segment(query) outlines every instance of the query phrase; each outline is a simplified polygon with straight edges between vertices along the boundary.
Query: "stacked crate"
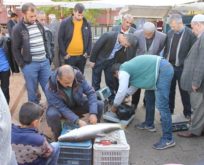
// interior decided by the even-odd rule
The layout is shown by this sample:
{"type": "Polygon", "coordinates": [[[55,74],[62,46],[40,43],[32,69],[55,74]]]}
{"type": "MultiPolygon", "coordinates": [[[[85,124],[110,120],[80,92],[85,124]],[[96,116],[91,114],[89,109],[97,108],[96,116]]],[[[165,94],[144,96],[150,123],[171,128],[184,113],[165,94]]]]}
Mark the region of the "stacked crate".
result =
{"type": "MultiPolygon", "coordinates": [[[[77,142],[59,142],[60,148],[60,153],[58,161],[58,165],[92,165],[92,144],[91,140],[87,140],[89,141],[77,142]]],[[[69,128],[66,126],[64,126],[64,127],[61,134],[65,134],[69,128]]]]}
{"type": "Polygon", "coordinates": [[[93,159],[94,165],[128,165],[129,157],[129,152],[130,148],[126,140],[125,134],[123,130],[119,130],[111,133],[104,137],[100,138],[96,138],[93,147],[93,159]],[[109,144],[105,143],[106,144],[102,143],[105,141],[106,142],[110,142],[109,144]]]}

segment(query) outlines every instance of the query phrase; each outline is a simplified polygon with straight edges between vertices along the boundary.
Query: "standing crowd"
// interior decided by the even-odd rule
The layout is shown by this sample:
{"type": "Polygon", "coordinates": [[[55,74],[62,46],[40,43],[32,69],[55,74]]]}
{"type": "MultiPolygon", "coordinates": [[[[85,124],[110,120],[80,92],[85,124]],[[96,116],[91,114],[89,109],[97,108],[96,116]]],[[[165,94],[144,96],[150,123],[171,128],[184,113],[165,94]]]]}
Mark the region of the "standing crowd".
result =
{"type": "Polygon", "coordinates": [[[2,91],[8,104],[10,100],[9,91],[9,85],[10,69],[13,72],[19,72],[19,67],[23,74],[25,81],[28,97],[28,102],[24,103],[21,108],[19,114],[20,126],[12,125],[12,131],[9,126],[10,122],[10,117],[8,113],[8,108],[1,92],[0,99],[2,100],[4,109],[0,108],[0,119],[0,128],[6,132],[0,132],[1,140],[0,146],[2,146],[2,140],[6,141],[11,144],[12,148],[8,148],[9,157],[4,157],[0,150],[0,159],[7,161],[11,161],[16,164],[12,150],[15,151],[17,163],[21,165],[41,164],[52,165],[56,165],[59,154],[59,145],[55,142],[49,144],[44,135],[40,134],[37,129],[40,123],[42,116],[45,110],[47,121],[53,133],[56,142],[62,130],[62,123],[64,120],[79,127],[100,122],[104,107],[103,102],[97,99],[96,91],[100,89],[100,85],[103,71],[104,71],[106,85],[110,88],[111,94],[109,98],[110,110],[107,114],[116,117],[117,108],[127,99],[131,98],[132,106],[137,109],[140,97],[141,89],[145,90],[144,102],[146,109],[146,114],[144,122],[136,124],[135,128],[155,132],[156,128],[154,124],[155,106],[160,113],[161,120],[162,136],[152,147],[158,150],[162,150],[176,145],[172,132],[172,120],[171,115],[174,114],[176,85],[178,84],[179,89],[183,106],[183,114],[186,119],[191,120],[191,124],[189,130],[185,132],[179,132],[177,136],[186,137],[196,137],[202,135],[204,127],[204,21],[204,15],[195,15],[191,21],[191,29],[183,24],[182,16],[178,14],[172,14],[169,18],[169,24],[171,28],[167,34],[158,31],[155,25],[151,22],[144,23],[143,28],[138,30],[132,26],[133,18],[130,14],[124,14],[121,25],[112,27],[112,31],[102,34],[95,44],[92,44],[92,35],[90,23],[84,16],[85,9],[82,3],[77,3],[74,8],[72,15],[62,20],[61,25],[52,26],[48,27],[46,23],[46,14],[42,11],[37,11],[36,7],[31,3],[27,3],[22,6],[23,17],[18,23],[16,13],[11,14],[11,20],[8,22],[9,40],[3,33],[2,27],[0,27],[0,78],[2,91]],[[89,57],[88,65],[92,68],[92,85],[90,85],[84,76],[86,62],[89,57]],[[41,97],[39,86],[40,85],[46,97],[48,105],[46,109],[41,106],[40,101],[41,97]],[[59,64],[52,72],[51,67],[54,58],[60,61],[63,57],[64,65],[59,64]],[[84,113],[89,113],[88,122],[81,119],[84,113]],[[3,124],[4,120],[9,121],[6,127],[3,124]],[[2,118],[5,112],[6,117],[2,118]]]}

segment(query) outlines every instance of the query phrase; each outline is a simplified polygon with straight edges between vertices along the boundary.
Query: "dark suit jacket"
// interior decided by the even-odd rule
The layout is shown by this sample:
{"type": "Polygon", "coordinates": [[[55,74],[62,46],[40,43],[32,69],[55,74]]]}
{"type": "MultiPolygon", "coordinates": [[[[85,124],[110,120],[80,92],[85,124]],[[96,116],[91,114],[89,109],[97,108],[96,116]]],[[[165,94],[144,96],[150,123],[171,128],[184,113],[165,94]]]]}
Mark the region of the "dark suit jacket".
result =
{"type": "MultiPolygon", "coordinates": [[[[195,35],[192,32],[190,28],[186,27],[185,28],[184,34],[183,36],[180,47],[178,55],[179,61],[179,65],[183,67],[184,61],[189,51],[194,43],[196,39],[195,35]]],[[[166,58],[170,57],[169,56],[171,45],[171,41],[173,37],[174,33],[173,30],[171,30],[167,33],[167,37],[164,53],[164,57],[166,58]]]]}
{"type": "MultiPolygon", "coordinates": [[[[136,53],[136,49],[137,45],[136,45],[132,47],[131,47],[124,49],[126,48],[122,48],[118,53],[117,51],[116,62],[117,63],[124,63],[124,62],[129,60],[135,57],[136,53]]],[[[112,31],[120,33],[121,29],[121,25],[116,25],[118,26],[113,26],[112,31]]],[[[129,33],[133,34],[136,30],[135,28],[131,27],[130,28],[128,32],[129,33]]],[[[136,37],[135,40],[137,40],[136,37]]]]}
{"type": "MultiPolygon", "coordinates": [[[[118,33],[119,32],[106,32],[108,33],[104,33],[97,41],[94,45],[94,46],[91,53],[90,61],[96,63],[100,62],[100,63],[104,61],[109,57],[111,53],[114,48],[117,39],[118,33]]],[[[116,52],[115,59],[116,57],[116,60],[119,55],[123,55],[125,59],[125,61],[134,57],[135,55],[136,48],[136,45],[135,45],[131,48],[135,50],[135,51],[129,51],[127,47],[127,49],[123,49],[123,47],[120,51],[116,52]]],[[[118,62],[120,61],[115,61],[118,62]]]]}

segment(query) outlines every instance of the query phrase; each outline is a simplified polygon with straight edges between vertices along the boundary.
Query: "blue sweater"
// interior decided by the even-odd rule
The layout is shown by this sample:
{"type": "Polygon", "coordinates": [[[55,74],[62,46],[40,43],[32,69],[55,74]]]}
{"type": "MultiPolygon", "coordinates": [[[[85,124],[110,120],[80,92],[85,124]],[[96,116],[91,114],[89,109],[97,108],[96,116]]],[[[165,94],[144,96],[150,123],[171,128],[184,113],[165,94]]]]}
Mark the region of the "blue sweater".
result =
{"type": "Polygon", "coordinates": [[[57,78],[57,72],[53,72],[53,73],[50,77],[49,81],[46,86],[45,90],[45,94],[47,98],[48,104],[49,106],[53,106],[54,107],[60,112],[63,117],[72,123],[74,123],[80,117],[74,112],[75,107],[83,107],[88,98],[89,109],[89,113],[92,114],[97,114],[97,98],[96,93],[93,88],[88,83],[83,76],[79,70],[74,70],[75,72],[75,79],[72,88],[72,100],[71,102],[69,97],[64,91],[60,84],[58,83],[57,78]],[[86,97],[83,96],[86,95],[86,97]]]}
{"type": "Polygon", "coordinates": [[[9,63],[4,50],[1,46],[0,49],[0,72],[7,71],[10,69],[9,63]]]}
{"type": "Polygon", "coordinates": [[[11,138],[12,147],[15,152],[18,165],[45,165],[47,159],[45,155],[49,149],[51,147],[50,146],[44,136],[38,133],[38,131],[34,128],[22,128],[19,126],[12,125],[12,140],[11,138]]]}

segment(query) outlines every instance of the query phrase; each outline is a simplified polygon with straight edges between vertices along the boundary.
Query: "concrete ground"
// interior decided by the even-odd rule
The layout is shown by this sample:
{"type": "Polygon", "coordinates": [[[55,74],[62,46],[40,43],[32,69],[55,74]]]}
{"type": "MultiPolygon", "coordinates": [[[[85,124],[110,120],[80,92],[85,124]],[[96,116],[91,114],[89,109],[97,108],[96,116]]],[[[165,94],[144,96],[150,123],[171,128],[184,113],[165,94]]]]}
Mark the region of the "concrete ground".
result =
{"type": "MultiPolygon", "coordinates": [[[[174,134],[176,145],[175,147],[164,150],[159,151],[152,149],[152,144],[158,141],[161,135],[161,126],[158,111],[156,114],[156,119],[155,124],[158,131],[153,133],[147,131],[141,130],[134,128],[135,124],[141,123],[144,119],[145,113],[145,109],[142,102],[143,96],[142,96],[137,110],[133,122],[129,125],[125,131],[127,140],[130,146],[130,155],[129,159],[130,165],[160,165],[174,163],[176,164],[193,165],[197,162],[204,159],[204,141],[203,137],[187,139],[178,137],[175,132],[174,134]]],[[[11,76],[10,83],[10,90],[11,100],[10,105],[13,121],[14,123],[18,123],[18,112],[20,107],[27,99],[27,95],[24,89],[23,91],[24,83],[23,77],[21,73],[15,74],[11,76]],[[18,99],[16,103],[15,102],[16,99],[18,99]]],[[[175,114],[182,114],[182,107],[181,103],[180,96],[177,91],[176,100],[176,107],[175,114]]],[[[50,137],[52,136],[50,129],[46,125],[45,119],[40,129],[42,132],[50,137]]],[[[91,69],[87,67],[85,73],[87,80],[91,81],[91,69]]],[[[43,96],[43,102],[45,102],[45,98],[43,96]]],[[[198,165],[204,165],[204,162],[198,165]]],[[[104,87],[104,80],[102,83],[104,87]]]]}

